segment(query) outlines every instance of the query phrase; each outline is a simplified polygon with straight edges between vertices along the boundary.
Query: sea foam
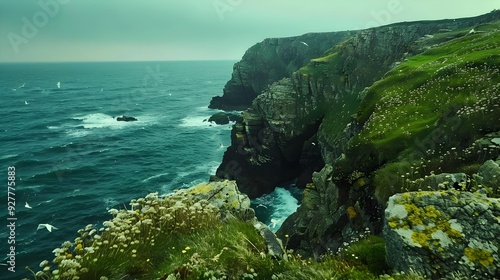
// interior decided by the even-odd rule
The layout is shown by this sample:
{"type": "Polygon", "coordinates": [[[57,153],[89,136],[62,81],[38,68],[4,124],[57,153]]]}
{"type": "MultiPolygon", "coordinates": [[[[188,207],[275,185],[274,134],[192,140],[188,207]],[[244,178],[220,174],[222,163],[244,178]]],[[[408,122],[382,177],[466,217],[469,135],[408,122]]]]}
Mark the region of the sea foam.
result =
{"type": "Polygon", "coordinates": [[[286,218],[295,212],[299,205],[298,200],[292,195],[290,191],[282,187],[277,187],[272,193],[264,195],[256,199],[251,203],[254,208],[257,216],[261,222],[265,223],[271,230],[275,232],[279,229],[286,218]]]}

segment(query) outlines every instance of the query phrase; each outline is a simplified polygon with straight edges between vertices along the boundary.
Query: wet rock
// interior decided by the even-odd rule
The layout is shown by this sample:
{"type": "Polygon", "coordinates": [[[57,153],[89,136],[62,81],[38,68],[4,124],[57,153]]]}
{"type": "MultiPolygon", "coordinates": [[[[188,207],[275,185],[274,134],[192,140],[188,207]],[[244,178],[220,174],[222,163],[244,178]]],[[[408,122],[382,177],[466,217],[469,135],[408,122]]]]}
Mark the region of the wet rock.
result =
{"type": "Polygon", "coordinates": [[[132,121],[136,121],[138,120],[134,117],[128,116],[123,115],[123,116],[116,117],[116,120],[119,121],[123,121],[128,122],[132,121]]]}
{"type": "Polygon", "coordinates": [[[229,122],[241,122],[242,120],[241,114],[237,113],[227,112],[220,112],[211,116],[207,121],[215,123],[219,125],[229,124],[229,122]]]}

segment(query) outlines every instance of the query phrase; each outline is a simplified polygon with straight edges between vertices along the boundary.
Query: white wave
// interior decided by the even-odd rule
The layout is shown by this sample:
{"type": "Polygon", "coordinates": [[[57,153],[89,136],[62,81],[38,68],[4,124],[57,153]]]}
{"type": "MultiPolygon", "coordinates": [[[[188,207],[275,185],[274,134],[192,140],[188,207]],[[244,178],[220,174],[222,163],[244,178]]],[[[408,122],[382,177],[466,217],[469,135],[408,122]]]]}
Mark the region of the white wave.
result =
{"type": "Polygon", "coordinates": [[[197,179],[193,181],[189,182],[180,182],[183,180],[177,178],[172,181],[174,182],[161,186],[161,190],[162,194],[167,194],[171,193],[176,189],[183,189],[192,187],[202,183],[206,183],[208,181],[205,179],[197,179]]]}
{"type": "Polygon", "coordinates": [[[90,134],[90,131],[86,130],[78,129],[71,129],[66,131],[66,133],[71,137],[78,138],[86,136],[90,134]]]}
{"type": "Polygon", "coordinates": [[[267,224],[270,229],[275,232],[279,229],[286,218],[295,212],[299,205],[298,200],[286,189],[281,187],[277,187],[274,192],[255,199],[254,204],[261,205],[271,211],[270,215],[266,221],[261,221],[267,224]]]}
{"type": "Polygon", "coordinates": [[[122,122],[118,121],[112,116],[100,113],[93,113],[95,114],[90,114],[82,116],[76,116],[72,118],[74,119],[81,120],[83,123],[83,127],[87,129],[98,128],[110,127],[111,128],[120,128],[130,123],[126,122],[122,122]]]}
{"type": "Polygon", "coordinates": [[[0,160],[8,159],[18,156],[18,154],[9,154],[1,156],[0,155],[0,160]]]}
{"type": "Polygon", "coordinates": [[[117,121],[115,116],[113,116],[101,113],[95,113],[91,114],[75,116],[72,119],[81,120],[83,124],[83,128],[87,129],[102,128],[121,129],[126,127],[135,126],[133,127],[149,125],[156,123],[156,118],[151,116],[134,116],[139,120],[130,122],[121,121],[117,121]]]}
{"type": "Polygon", "coordinates": [[[43,201],[37,204],[37,206],[44,204],[47,204],[52,202],[54,200],[52,199],[44,201],[43,201]]]}
{"type": "Polygon", "coordinates": [[[198,128],[207,127],[213,126],[213,124],[207,121],[211,117],[209,116],[189,116],[182,119],[181,120],[181,124],[178,126],[185,127],[194,127],[198,128]]]}
{"type": "Polygon", "coordinates": [[[229,124],[224,125],[220,125],[207,121],[211,117],[209,116],[189,116],[182,119],[181,118],[181,123],[178,125],[181,127],[203,128],[218,128],[222,130],[231,130],[232,126],[236,123],[234,121],[230,121],[229,124]]]}
{"type": "Polygon", "coordinates": [[[104,198],[103,201],[106,207],[106,210],[108,210],[117,205],[118,203],[119,202],[115,199],[111,198],[104,198]]]}
{"type": "Polygon", "coordinates": [[[218,168],[220,164],[221,163],[217,161],[213,161],[209,163],[207,167],[208,167],[209,173],[209,175],[215,175],[218,168]]]}
{"type": "Polygon", "coordinates": [[[150,181],[150,180],[158,178],[169,175],[171,173],[162,173],[160,174],[154,175],[147,178],[141,181],[145,183],[146,182],[150,181]]]}

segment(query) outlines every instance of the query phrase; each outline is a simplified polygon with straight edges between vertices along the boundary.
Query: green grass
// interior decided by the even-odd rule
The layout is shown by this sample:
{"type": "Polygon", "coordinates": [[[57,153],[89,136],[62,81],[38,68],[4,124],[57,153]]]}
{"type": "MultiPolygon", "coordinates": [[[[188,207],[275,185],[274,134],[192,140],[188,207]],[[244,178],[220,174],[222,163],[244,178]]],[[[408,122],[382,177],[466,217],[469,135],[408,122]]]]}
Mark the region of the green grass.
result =
{"type": "Polygon", "coordinates": [[[376,236],[371,235],[366,238],[352,244],[347,248],[340,254],[343,259],[349,262],[358,264],[366,266],[369,271],[375,275],[381,275],[389,271],[389,268],[385,260],[385,242],[383,238],[376,236]]]}
{"type": "MultiPolygon", "coordinates": [[[[359,170],[369,173],[390,162],[410,162],[417,159],[440,161],[444,170],[444,161],[438,157],[448,152],[451,148],[464,149],[475,139],[491,131],[499,130],[500,126],[498,121],[500,101],[498,94],[500,86],[500,32],[498,28],[500,24],[496,23],[482,29],[490,28],[488,32],[461,36],[409,59],[398,67],[386,74],[385,78],[371,86],[360,106],[356,116],[357,121],[364,129],[351,140],[346,150],[346,159],[337,163],[339,167],[352,166],[359,170]],[[491,31],[494,26],[497,31],[491,31]]],[[[379,171],[378,174],[394,172],[404,175],[407,171],[390,165],[384,168],[391,171],[379,171]]],[[[461,165],[470,165],[470,162],[455,162],[454,166],[459,169],[461,165]]],[[[384,183],[380,188],[390,187],[384,183]]],[[[353,170],[345,169],[346,174],[353,170]]],[[[381,182],[386,180],[374,180],[381,182]]]]}
{"type": "MultiPolygon", "coordinates": [[[[251,223],[232,218],[221,220],[218,210],[205,201],[195,201],[188,196],[183,199],[173,196],[159,197],[154,193],[131,202],[135,210],[109,210],[113,217],[105,223],[102,229],[95,229],[91,224],[79,231],[79,235],[74,242],[66,241],[61,247],[54,250],[55,257],[52,262],[44,261],[40,264],[42,270],[33,274],[34,279],[157,279],[282,279],[290,280],[298,279],[379,279],[379,274],[386,273],[384,241],[380,237],[370,236],[347,247],[338,255],[327,254],[317,260],[307,259],[289,250],[283,258],[276,258],[268,255],[266,243],[251,223]]],[[[407,275],[399,279],[412,279],[407,275]]]]}

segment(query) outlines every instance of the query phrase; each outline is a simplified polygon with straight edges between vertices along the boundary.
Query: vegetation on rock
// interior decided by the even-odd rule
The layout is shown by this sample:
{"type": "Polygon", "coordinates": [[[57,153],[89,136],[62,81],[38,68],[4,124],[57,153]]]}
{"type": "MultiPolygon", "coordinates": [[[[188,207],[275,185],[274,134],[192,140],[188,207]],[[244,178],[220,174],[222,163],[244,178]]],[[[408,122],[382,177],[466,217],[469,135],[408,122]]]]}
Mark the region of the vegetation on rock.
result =
{"type": "MultiPolygon", "coordinates": [[[[289,250],[283,258],[276,258],[267,254],[266,242],[250,222],[243,221],[233,216],[221,217],[220,209],[205,200],[200,200],[195,196],[213,191],[214,185],[202,184],[177,195],[167,195],[160,198],[156,192],[130,202],[131,209],[109,210],[113,218],[103,223],[102,228],[98,229],[92,224],[78,231],[79,235],[73,242],[67,241],[53,251],[55,258],[51,261],[44,260],[40,264],[41,271],[33,272],[34,279],[101,279],[287,279],[378,279],[377,275],[385,272],[384,249],[383,240],[374,236],[359,241],[347,247],[341,255],[326,255],[319,261],[305,258],[289,250]]],[[[410,275],[397,275],[394,279],[415,279],[410,275]]]]}

